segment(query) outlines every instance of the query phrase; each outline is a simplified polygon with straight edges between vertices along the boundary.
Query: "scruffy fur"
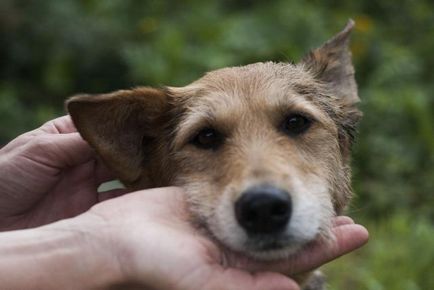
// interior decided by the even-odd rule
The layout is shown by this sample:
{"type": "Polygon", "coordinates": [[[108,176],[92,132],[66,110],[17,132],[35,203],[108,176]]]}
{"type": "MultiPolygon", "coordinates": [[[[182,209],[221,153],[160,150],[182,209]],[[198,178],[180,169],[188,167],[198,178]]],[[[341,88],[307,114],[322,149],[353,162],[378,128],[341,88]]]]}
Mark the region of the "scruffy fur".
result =
{"type": "MultiPolygon", "coordinates": [[[[79,132],[96,150],[107,164],[128,188],[137,189],[174,185],[183,187],[187,193],[195,224],[206,229],[209,234],[227,247],[259,259],[273,259],[287,257],[318,236],[329,237],[331,217],[341,213],[352,195],[350,183],[350,151],[356,125],[361,115],[356,106],[359,101],[348,42],[354,23],[350,20],[345,29],[319,48],[311,52],[297,64],[266,62],[237,67],[225,68],[210,72],[198,80],[184,87],[166,87],[161,89],[145,87],[93,96],[83,95],[73,97],[66,102],[68,110],[79,132]],[[286,230],[287,234],[282,248],[260,251],[234,219],[234,203],[246,188],[264,183],[288,190],[293,202],[292,216],[286,230]],[[281,124],[290,113],[302,114],[313,120],[310,129],[298,136],[289,136],[281,131],[281,124]],[[191,141],[202,128],[213,128],[224,136],[223,144],[216,150],[206,150],[195,147],[191,141]]],[[[315,285],[305,285],[305,289],[323,289],[323,278],[311,278],[315,285]]]]}

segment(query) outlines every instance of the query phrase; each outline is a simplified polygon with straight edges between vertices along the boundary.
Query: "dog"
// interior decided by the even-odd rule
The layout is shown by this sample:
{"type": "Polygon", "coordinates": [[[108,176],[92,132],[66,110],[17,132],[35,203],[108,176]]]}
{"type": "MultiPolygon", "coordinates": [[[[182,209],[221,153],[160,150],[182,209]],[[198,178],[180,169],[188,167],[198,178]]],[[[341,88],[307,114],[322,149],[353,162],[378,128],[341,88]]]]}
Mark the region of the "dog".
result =
{"type": "MultiPolygon", "coordinates": [[[[330,238],[331,219],[342,212],[352,196],[350,181],[350,152],[361,113],[357,107],[359,100],[348,41],[355,22],[350,20],[344,29],[320,47],[310,52],[297,63],[260,62],[243,66],[224,68],[209,72],[199,79],[184,87],[168,87],[158,88],[142,87],[99,95],[78,95],[69,99],[65,105],[78,131],[116,174],[125,186],[133,190],[174,185],[185,189],[195,225],[206,230],[211,237],[231,249],[257,259],[269,260],[287,257],[318,237],[330,238]]],[[[310,277],[300,281],[305,289],[323,289],[324,284],[321,278],[310,277]]]]}

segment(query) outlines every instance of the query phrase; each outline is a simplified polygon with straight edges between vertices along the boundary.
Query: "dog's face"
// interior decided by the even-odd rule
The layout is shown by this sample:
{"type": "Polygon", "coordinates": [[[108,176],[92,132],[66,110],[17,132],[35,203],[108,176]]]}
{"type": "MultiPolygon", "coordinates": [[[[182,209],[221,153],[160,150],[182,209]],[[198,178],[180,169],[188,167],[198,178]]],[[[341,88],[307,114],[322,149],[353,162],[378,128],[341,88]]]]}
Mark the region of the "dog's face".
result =
{"type": "Polygon", "coordinates": [[[240,67],[226,68],[211,72],[186,87],[179,88],[169,87],[162,89],[141,88],[104,95],[73,97],[68,103],[68,109],[80,133],[91,144],[125,184],[133,189],[172,185],[182,186],[187,192],[195,224],[203,227],[219,241],[230,248],[259,258],[270,259],[289,255],[319,235],[328,236],[331,218],[346,205],[351,195],[349,164],[349,153],[355,126],[360,116],[355,106],[358,100],[353,68],[348,47],[348,37],[353,24],[349,23],[345,29],[318,49],[312,52],[298,64],[276,63],[258,63],[240,67]]]}

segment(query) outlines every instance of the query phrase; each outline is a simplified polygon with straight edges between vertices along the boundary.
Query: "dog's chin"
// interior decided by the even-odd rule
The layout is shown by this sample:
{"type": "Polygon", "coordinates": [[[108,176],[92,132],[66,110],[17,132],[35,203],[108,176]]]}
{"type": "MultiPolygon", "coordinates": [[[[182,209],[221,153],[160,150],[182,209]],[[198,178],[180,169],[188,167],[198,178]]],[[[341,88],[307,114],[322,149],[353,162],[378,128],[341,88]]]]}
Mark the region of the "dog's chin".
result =
{"type": "Polygon", "coordinates": [[[231,231],[222,230],[218,227],[209,226],[208,224],[204,223],[202,229],[218,243],[225,248],[257,260],[268,261],[286,259],[298,253],[305,246],[316,239],[320,232],[317,228],[309,232],[305,231],[301,233],[300,231],[295,231],[291,234],[290,232],[275,234],[248,235],[243,231],[239,229],[236,224],[231,231]]]}
{"type": "Polygon", "coordinates": [[[292,246],[288,246],[280,248],[272,248],[264,250],[250,250],[245,252],[245,255],[255,259],[257,260],[266,261],[270,261],[277,260],[286,259],[298,252],[302,247],[302,245],[294,245],[292,246]]]}
{"type": "Polygon", "coordinates": [[[263,235],[261,236],[249,237],[240,243],[231,243],[229,240],[223,241],[214,236],[218,240],[220,244],[229,249],[256,260],[263,261],[269,261],[287,259],[296,254],[309,243],[315,239],[299,239],[289,236],[271,236],[263,235]]]}
{"type": "Polygon", "coordinates": [[[266,261],[275,260],[285,259],[295,254],[306,245],[310,241],[302,241],[289,237],[278,238],[268,237],[262,237],[247,240],[242,250],[246,255],[258,260],[262,260],[266,261]]]}

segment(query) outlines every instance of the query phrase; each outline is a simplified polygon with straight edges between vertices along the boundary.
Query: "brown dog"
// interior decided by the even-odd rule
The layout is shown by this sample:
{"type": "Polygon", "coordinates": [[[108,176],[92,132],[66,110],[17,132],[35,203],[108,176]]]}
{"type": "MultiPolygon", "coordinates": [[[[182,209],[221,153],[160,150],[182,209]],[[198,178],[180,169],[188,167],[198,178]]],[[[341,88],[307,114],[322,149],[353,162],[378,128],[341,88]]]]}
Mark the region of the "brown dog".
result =
{"type": "MultiPolygon", "coordinates": [[[[275,259],[289,256],[318,236],[329,237],[332,217],[341,213],[352,195],[350,183],[350,150],[355,132],[355,127],[361,115],[355,105],[359,102],[349,47],[349,36],[354,24],[351,20],[345,29],[319,48],[311,52],[297,64],[267,62],[221,69],[207,73],[204,77],[184,87],[167,87],[160,89],[144,87],[95,96],[82,95],[73,97],[67,102],[67,108],[79,132],[96,150],[107,164],[128,188],[137,189],[174,185],[183,187],[187,193],[196,224],[207,230],[210,235],[228,247],[259,259],[275,259]]],[[[306,285],[306,289],[314,287],[306,285]]]]}

